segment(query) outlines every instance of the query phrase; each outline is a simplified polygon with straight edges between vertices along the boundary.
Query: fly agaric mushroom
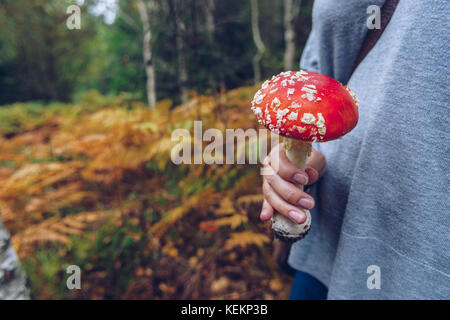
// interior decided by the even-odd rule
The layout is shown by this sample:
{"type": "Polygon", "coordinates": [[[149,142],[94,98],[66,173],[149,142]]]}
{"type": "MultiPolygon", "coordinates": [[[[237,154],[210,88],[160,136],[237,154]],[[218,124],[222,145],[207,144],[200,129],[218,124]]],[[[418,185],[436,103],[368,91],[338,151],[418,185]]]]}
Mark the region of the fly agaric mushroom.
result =
{"type": "MultiPolygon", "coordinates": [[[[348,87],[329,77],[321,74],[301,70],[297,72],[288,71],[272,77],[272,79],[264,82],[261,89],[255,94],[251,108],[256,115],[259,123],[265,126],[274,133],[282,136],[282,142],[289,160],[304,171],[306,158],[312,151],[312,142],[324,142],[339,138],[353,129],[358,121],[358,101],[353,93],[348,87]]],[[[281,214],[274,215],[271,220],[273,230],[276,236],[282,240],[289,241],[295,241],[301,239],[309,230],[311,223],[311,216],[309,210],[300,208],[305,212],[306,220],[301,224],[297,224],[281,214]]],[[[303,191],[303,185],[297,186],[303,191]]]]}

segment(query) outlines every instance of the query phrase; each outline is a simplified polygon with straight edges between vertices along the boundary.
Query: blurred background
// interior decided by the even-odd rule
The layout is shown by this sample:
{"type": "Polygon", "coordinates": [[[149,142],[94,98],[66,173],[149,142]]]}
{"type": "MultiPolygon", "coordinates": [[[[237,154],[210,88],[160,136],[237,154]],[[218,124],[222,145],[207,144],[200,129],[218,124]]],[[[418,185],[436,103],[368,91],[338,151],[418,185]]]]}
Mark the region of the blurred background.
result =
{"type": "Polygon", "coordinates": [[[261,181],[258,165],[174,165],[169,157],[172,148],[171,133],[179,127],[193,131],[193,120],[203,120],[203,129],[257,128],[256,119],[250,110],[250,102],[261,81],[284,70],[299,70],[299,60],[311,26],[312,0],[127,0],[0,0],[0,213],[12,237],[12,242],[30,279],[32,297],[36,299],[286,299],[292,279],[281,271],[272,258],[272,237],[269,225],[258,220],[262,198],[260,189],[261,181]],[[82,271],[82,290],[68,290],[66,284],[68,265],[79,265],[82,271]]]}

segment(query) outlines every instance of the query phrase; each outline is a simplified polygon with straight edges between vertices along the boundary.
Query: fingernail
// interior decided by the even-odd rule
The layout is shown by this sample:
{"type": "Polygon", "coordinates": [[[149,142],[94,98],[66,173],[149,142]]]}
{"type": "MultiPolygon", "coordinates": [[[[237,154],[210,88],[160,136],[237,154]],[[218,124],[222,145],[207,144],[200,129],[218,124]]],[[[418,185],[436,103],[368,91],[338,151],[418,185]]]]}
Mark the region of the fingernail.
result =
{"type": "Polygon", "coordinates": [[[295,182],[298,182],[296,183],[304,185],[306,184],[308,179],[307,178],[307,177],[301,174],[297,173],[296,173],[293,178],[295,182]]]}
{"type": "Polygon", "coordinates": [[[298,203],[299,203],[300,206],[306,209],[312,209],[313,207],[313,201],[309,199],[305,198],[301,198],[303,199],[300,199],[298,203]]]}
{"type": "Polygon", "coordinates": [[[264,221],[268,219],[269,212],[265,210],[263,210],[260,215],[260,219],[264,221]]]}
{"type": "Polygon", "coordinates": [[[305,220],[305,215],[302,211],[301,213],[296,211],[290,211],[288,214],[290,218],[294,220],[295,222],[300,224],[301,223],[305,220]]]}

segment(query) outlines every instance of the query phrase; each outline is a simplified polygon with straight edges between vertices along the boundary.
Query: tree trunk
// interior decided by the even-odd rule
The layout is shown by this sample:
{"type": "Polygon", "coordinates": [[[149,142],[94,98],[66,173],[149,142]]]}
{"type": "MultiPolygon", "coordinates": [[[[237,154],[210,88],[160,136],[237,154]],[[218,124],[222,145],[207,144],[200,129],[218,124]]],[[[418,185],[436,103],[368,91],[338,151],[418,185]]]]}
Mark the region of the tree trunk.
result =
{"type": "Polygon", "coordinates": [[[181,0],[170,0],[169,3],[172,19],[174,24],[175,34],[175,40],[177,59],[178,70],[177,71],[178,84],[182,103],[186,103],[188,99],[187,90],[187,85],[188,77],[185,50],[184,35],[185,37],[186,29],[185,24],[182,15],[181,0]]]}
{"type": "Polygon", "coordinates": [[[217,61],[217,56],[216,51],[217,49],[214,42],[215,32],[215,21],[214,16],[215,4],[215,0],[205,0],[204,9],[204,14],[205,26],[204,26],[208,42],[208,47],[211,53],[214,57],[214,67],[212,67],[208,76],[209,87],[215,91],[217,88],[216,76],[220,73],[220,68],[218,66],[220,65],[220,61],[217,61]]]}
{"type": "Polygon", "coordinates": [[[204,8],[205,20],[205,27],[209,41],[212,43],[214,38],[215,27],[214,14],[215,5],[214,0],[206,0],[204,8]]]}
{"type": "Polygon", "coordinates": [[[263,54],[265,50],[265,46],[261,38],[258,19],[259,20],[258,4],[258,0],[251,0],[251,18],[253,38],[257,51],[253,59],[254,79],[255,83],[261,81],[261,69],[260,62],[262,58],[263,54]]]}
{"type": "Polygon", "coordinates": [[[300,8],[301,4],[301,0],[284,0],[284,24],[285,32],[284,36],[285,40],[284,66],[284,70],[293,70],[295,66],[295,50],[296,52],[295,39],[296,36],[294,22],[295,17],[298,13],[298,9],[300,8]]]}
{"type": "Polygon", "coordinates": [[[151,37],[152,37],[151,31],[150,14],[150,4],[145,0],[138,0],[139,12],[143,27],[143,51],[144,63],[146,72],[147,80],[147,98],[149,107],[153,110],[156,106],[156,98],[155,79],[152,55],[151,37]]]}
{"type": "Polygon", "coordinates": [[[29,289],[27,286],[27,278],[21,266],[16,253],[11,245],[10,236],[5,227],[2,221],[1,214],[0,215],[0,300],[26,300],[30,299],[30,294],[29,289]]]}

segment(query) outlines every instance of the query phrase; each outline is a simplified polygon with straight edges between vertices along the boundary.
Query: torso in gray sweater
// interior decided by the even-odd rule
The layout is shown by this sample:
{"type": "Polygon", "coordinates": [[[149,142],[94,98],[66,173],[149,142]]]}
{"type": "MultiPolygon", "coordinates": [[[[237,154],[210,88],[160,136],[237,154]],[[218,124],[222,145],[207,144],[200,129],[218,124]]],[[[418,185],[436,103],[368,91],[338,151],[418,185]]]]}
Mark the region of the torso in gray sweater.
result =
{"type": "Polygon", "coordinates": [[[318,203],[312,213],[313,219],[312,228],[306,238],[294,244],[288,261],[294,268],[310,273],[329,287],[328,299],[450,299],[450,214],[449,191],[450,168],[449,77],[449,1],[401,0],[388,26],[375,46],[348,80],[353,63],[367,32],[367,7],[374,4],[383,5],[384,0],[316,0],[313,12],[313,29],[302,57],[301,69],[323,73],[349,85],[360,101],[360,119],[356,128],[340,140],[315,145],[327,158],[327,172],[311,190],[318,203]],[[368,277],[380,274],[376,280],[368,277]],[[380,289],[372,287],[376,281],[380,289]]]}

